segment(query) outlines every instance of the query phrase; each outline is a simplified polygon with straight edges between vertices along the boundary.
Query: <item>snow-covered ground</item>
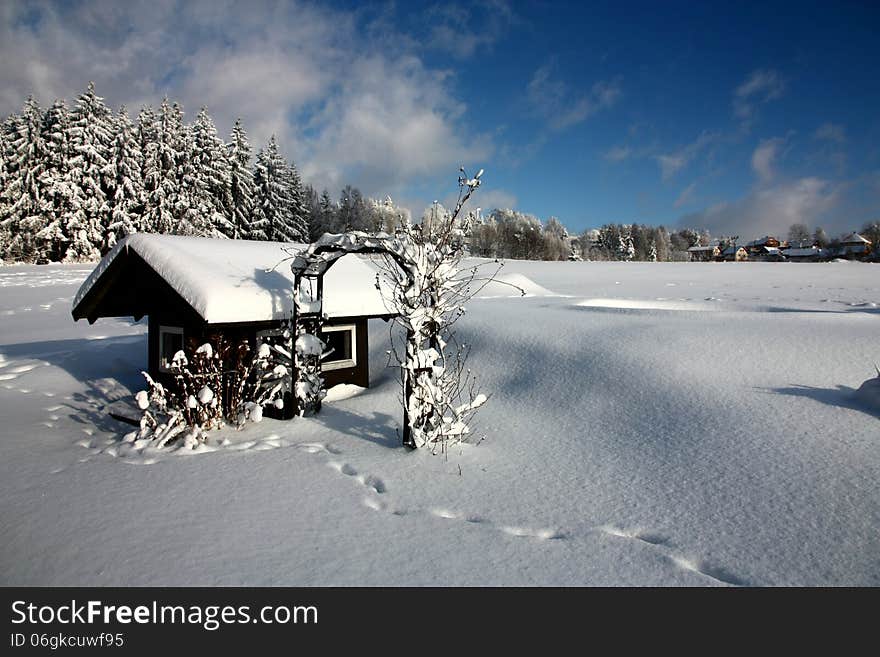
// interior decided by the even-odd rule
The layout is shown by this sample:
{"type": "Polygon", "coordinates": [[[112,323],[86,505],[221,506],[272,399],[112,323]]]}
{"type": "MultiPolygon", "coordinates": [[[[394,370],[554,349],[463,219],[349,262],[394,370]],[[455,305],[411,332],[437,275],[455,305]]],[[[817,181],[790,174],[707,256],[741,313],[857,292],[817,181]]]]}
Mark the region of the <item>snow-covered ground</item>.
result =
{"type": "Polygon", "coordinates": [[[217,435],[228,443],[206,453],[137,454],[119,442],[129,428],[106,416],[105,406],[142,388],[139,369],[146,363],[146,324],[120,320],[72,323],[70,301],[90,269],[84,266],[0,267],[0,585],[459,585],[880,585],[880,414],[854,395],[880,360],[880,266],[855,263],[805,264],[551,263],[508,262],[504,279],[528,289],[525,298],[502,284],[483,291],[459,325],[459,336],[473,345],[471,365],[492,397],[477,418],[484,442],[456,450],[446,458],[401,449],[396,431],[401,418],[394,371],[385,369],[386,325],[371,324],[373,389],[337,389],[318,418],[270,421],[217,435]]]}

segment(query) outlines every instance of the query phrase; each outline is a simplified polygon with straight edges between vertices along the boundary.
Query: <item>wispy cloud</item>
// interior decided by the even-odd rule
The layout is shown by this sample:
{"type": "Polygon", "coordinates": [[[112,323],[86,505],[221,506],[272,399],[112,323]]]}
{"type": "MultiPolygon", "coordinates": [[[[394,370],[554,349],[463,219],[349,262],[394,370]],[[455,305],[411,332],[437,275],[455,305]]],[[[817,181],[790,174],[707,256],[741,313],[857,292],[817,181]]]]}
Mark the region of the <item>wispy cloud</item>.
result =
{"type": "Polygon", "coordinates": [[[621,162],[629,158],[633,154],[633,150],[627,146],[614,146],[603,154],[604,159],[613,162],[621,162]]]}
{"type": "Polygon", "coordinates": [[[754,121],[758,106],[779,98],[784,94],[786,83],[777,71],[770,69],[760,69],[752,72],[734,91],[733,108],[734,114],[744,129],[748,129],[754,121]]]}
{"type": "Polygon", "coordinates": [[[565,82],[554,77],[552,65],[545,65],[536,70],[527,86],[527,98],[532,108],[538,115],[547,120],[550,128],[555,131],[560,131],[580,123],[596,113],[614,105],[620,97],[622,92],[619,81],[600,81],[594,84],[587,94],[575,94],[565,82]]]}
{"type": "Polygon", "coordinates": [[[674,204],[674,208],[679,208],[689,204],[693,201],[694,194],[696,189],[696,182],[693,182],[682,191],[674,204]]]}
{"type": "Polygon", "coordinates": [[[814,139],[821,141],[830,142],[838,144],[844,144],[847,140],[845,129],[843,125],[827,122],[820,126],[813,134],[814,139]]]}
{"type": "Polygon", "coordinates": [[[779,153],[780,148],[784,145],[786,139],[780,138],[773,138],[761,141],[752,154],[751,163],[752,169],[758,176],[762,183],[768,183],[775,177],[776,173],[774,165],[779,153]]]}
{"type": "Polygon", "coordinates": [[[658,155],[655,158],[660,168],[661,176],[664,181],[668,180],[685,167],[705,149],[711,144],[719,138],[717,134],[704,131],[691,143],[675,151],[658,155]]]}
{"type": "Polygon", "coordinates": [[[481,49],[491,48],[508,30],[511,25],[516,22],[516,16],[506,0],[487,0],[473,5],[440,4],[432,6],[423,13],[424,20],[429,26],[425,44],[430,48],[447,52],[457,59],[469,58],[481,49]]]}

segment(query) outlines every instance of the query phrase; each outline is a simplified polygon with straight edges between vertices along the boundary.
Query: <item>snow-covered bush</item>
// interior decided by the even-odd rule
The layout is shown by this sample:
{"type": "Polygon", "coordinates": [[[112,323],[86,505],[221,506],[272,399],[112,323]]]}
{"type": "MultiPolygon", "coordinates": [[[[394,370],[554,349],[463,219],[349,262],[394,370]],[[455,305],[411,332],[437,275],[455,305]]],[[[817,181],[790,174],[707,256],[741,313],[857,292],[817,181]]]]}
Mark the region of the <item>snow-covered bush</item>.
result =
{"type": "MultiPolygon", "coordinates": [[[[206,432],[230,424],[239,428],[248,422],[261,422],[264,407],[270,405],[279,409],[284,408],[283,396],[288,375],[289,352],[280,344],[263,343],[254,352],[245,340],[233,347],[220,336],[195,348],[189,358],[183,350],[176,352],[169,367],[173,383],[168,388],[143,371],[149,388],[135,394],[135,401],[143,414],[138,438],[150,440],[156,448],[178,443],[191,448],[207,440],[206,432]]],[[[280,341],[291,336],[287,327],[282,333],[280,341]]]]}

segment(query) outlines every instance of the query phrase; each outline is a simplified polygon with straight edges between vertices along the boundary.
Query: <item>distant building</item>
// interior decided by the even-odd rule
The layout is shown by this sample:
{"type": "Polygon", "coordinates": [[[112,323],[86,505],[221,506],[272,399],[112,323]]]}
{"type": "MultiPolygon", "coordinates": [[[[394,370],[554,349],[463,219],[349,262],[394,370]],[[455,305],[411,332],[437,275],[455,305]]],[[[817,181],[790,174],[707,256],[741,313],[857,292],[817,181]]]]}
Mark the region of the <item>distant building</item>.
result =
{"type": "Polygon", "coordinates": [[[750,255],[750,259],[766,262],[781,262],[785,261],[785,257],[782,251],[778,247],[765,246],[761,246],[750,255]]]}
{"type": "Polygon", "coordinates": [[[829,259],[829,253],[826,249],[822,249],[816,246],[804,247],[790,248],[783,251],[785,258],[792,262],[820,262],[829,259]]]}
{"type": "Polygon", "coordinates": [[[779,249],[780,245],[780,241],[776,237],[770,236],[764,236],[762,238],[748,242],[745,247],[750,256],[753,255],[760,255],[767,253],[762,251],[763,248],[772,248],[779,249]]]}
{"type": "Polygon", "coordinates": [[[849,259],[866,259],[872,254],[872,244],[869,240],[857,233],[854,232],[841,239],[840,246],[836,254],[837,257],[849,259]]]}
{"type": "Polygon", "coordinates": [[[737,262],[746,261],[749,259],[749,255],[745,248],[741,246],[732,245],[724,249],[721,253],[721,259],[724,261],[732,261],[737,262]]]}
{"type": "Polygon", "coordinates": [[[689,248],[688,251],[691,262],[708,262],[716,260],[721,253],[719,247],[717,246],[694,246],[689,248]]]}

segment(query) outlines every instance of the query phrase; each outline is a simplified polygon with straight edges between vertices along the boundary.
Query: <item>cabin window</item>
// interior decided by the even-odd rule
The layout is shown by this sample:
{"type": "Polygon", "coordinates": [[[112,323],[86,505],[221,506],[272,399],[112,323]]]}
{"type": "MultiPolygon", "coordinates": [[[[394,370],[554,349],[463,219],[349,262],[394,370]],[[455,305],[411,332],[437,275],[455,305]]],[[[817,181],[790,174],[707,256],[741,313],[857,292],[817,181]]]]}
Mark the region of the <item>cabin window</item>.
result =
{"type": "Polygon", "coordinates": [[[356,354],[356,327],[353,325],[323,326],[320,337],[327,347],[322,360],[322,370],[335,370],[355,367],[357,363],[356,354]]]}
{"type": "Polygon", "coordinates": [[[159,326],[159,372],[169,372],[171,364],[176,353],[184,348],[184,331],[182,327],[166,326],[159,326]]]}

